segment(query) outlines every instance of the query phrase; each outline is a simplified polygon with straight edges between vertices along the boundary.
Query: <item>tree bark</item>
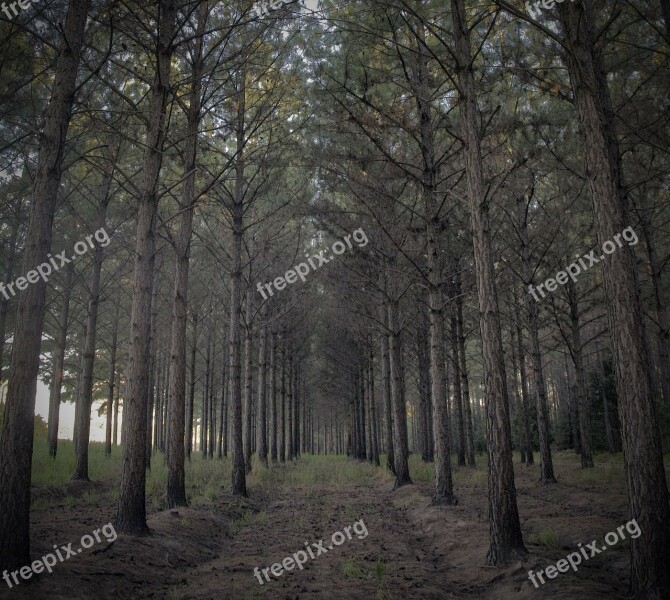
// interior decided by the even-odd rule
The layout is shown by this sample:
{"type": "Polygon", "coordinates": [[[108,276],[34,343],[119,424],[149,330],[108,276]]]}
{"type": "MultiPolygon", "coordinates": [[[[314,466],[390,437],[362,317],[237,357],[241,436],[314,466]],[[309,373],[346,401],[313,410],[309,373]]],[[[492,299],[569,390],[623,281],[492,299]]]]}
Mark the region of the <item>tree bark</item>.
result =
{"type": "Polygon", "coordinates": [[[389,282],[391,295],[388,302],[388,325],[390,333],[389,346],[389,354],[393,424],[393,451],[394,459],[393,463],[395,476],[394,489],[412,483],[409,471],[408,460],[407,415],[401,364],[401,349],[399,315],[399,304],[395,293],[395,283],[391,278],[389,282]]]}
{"type": "MultiPolygon", "coordinates": [[[[534,387],[536,398],[537,417],[540,451],[540,482],[544,484],[557,483],[554,474],[550,443],[551,441],[546,389],[539,338],[539,325],[538,304],[531,294],[525,294],[528,313],[528,328],[530,343],[530,352],[533,366],[534,382],[534,387]]],[[[524,288],[531,288],[533,283],[533,272],[530,262],[530,253],[527,229],[527,212],[530,204],[520,196],[517,201],[517,208],[518,226],[522,257],[524,281],[524,288]]]]}
{"type": "Polygon", "coordinates": [[[271,349],[270,360],[271,380],[270,385],[271,391],[270,422],[270,436],[271,458],[272,462],[277,462],[278,456],[278,425],[277,402],[277,336],[276,332],[271,332],[271,349]]]}
{"type": "Polygon", "coordinates": [[[266,313],[265,306],[262,311],[261,318],[263,323],[260,329],[259,356],[259,372],[258,395],[258,419],[257,438],[258,456],[261,463],[268,468],[267,417],[267,401],[266,378],[268,365],[267,360],[267,326],[264,322],[266,313]]]}
{"type": "Polygon", "coordinates": [[[577,402],[579,413],[580,456],[582,468],[593,468],[593,464],[590,422],[588,399],[583,361],[583,349],[581,338],[579,312],[575,283],[570,278],[566,285],[566,290],[570,307],[571,337],[571,353],[575,370],[577,396],[577,402]]]}
{"type": "Polygon", "coordinates": [[[513,470],[508,394],[494,272],[489,213],[489,204],[484,187],[479,130],[480,119],[477,105],[469,29],[467,24],[464,0],[451,0],[456,50],[458,84],[461,103],[460,114],[465,147],[465,166],[471,217],[480,318],[485,387],[487,398],[487,438],[489,454],[488,476],[489,496],[490,546],[487,558],[488,565],[503,565],[527,553],[522,540],[513,470]]]}
{"type": "Polygon", "coordinates": [[[116,520],[116,532],[134,535],[147,535],[145,495],[146,470],[145,465],[147,420],[150,317],[155,245],[155,222],[159,198],[157,192],[158,179],[162,163],[165,132],[165,116],[170,90],[170,71],[176,25],[176,0],[159,0],[156,79],[151,87],[143,172],[144,178],[138,207],[133,301],[131,321],[129,366],[127,372],[127,386],[124,407],[124,447],[119,502],[116,520]]]}
{"type": "MultiPolygon", "coordinates": [[[[46,281],[41,279],[19,294],[11,365],[0,446],[0,570],[14,570],[30,563],[30,491],[35,401],[41,342],[45,311],[46,281]]],[[[46,261],[51,247],[53,223],[61,177],[66,138],[73,106],[79,62],[90,0],[71,0],[68,10],[56,64],[52,92],[40,141],[32,204],[23,259],[23,272],[27,273],[46,261]]]]}
{"type": "MultiPolygon", "coordinates": [[[[610,332],[613,347],[618,399],[631,517],[635,518],[642,532],[639,537],[631,541],[631,585],[632,593],[649,598],[670,597],[670,505],[663,461],[660,433],[650,376],[648,353],[645,336],[645,318],[642,310],[634,250],[625,244],[602,262],[610,332]]],[[[628,226],[623,178],[607,83],[600,60],[594,49],[595,31],[595,17],[592,5],[567,3],[556,8],[564,29],[567,60],[585,144],[584,153],[590,191],[596,217],[596,231],[600,246],[628,226]]]]}
{"type": "Polygon", "coordinates": [[[71,262],[67,267],[66,276],[63,292],[62,309],[58,336],[54,350],[54,364],[52,385],[50,391],[48,425],[48,443],[49,455],[55,458],[57,453],[60,403],[61,403],[62,385],[64,374],[64,362],[67,343],[67,336],[71,296],[74,278],[74,263],[71,262]]]}
{"type": "Polygon", "coordinates": [[[197,353],[197,341],[198,315],[194,312],[192,317],[193,323],[193,336],[191,348],[191,354],[189,380],[189,399],[186,420],[186,438],[185,442],[186,448],[186,456],[190,462],[193,448],[193,431],[194,411],[195,389],[195,377],[197,353]]]}
{"type": "Polygon", "coordinates": [[[176,264],[173,300],[170,361],[169,402],[169,417],[167,499],[167,508],[187,505],[185,486],[185,430],[186,341],[190,248],[192,233],[195,196],[196,159],[201,107],[203,58],[203,40],[208,14],[208,3],[204,0],[198,5],[198,18],[192,68],[192,80],[187,113],[187,126],[184,157],[184,168],[185,178],[183,183],[179,229],[175,242],[176,264]]]}
{"type": "Polygon", "coordinates": [[[118,334],[120,311],[120,300],[115,301],[114,321],[110,349],[110,372],[108,384],[109,389],[106,410],[106,422],[105,453],[106,456],[111,456],[112,446],[112,423],[114,396],[115,388],[117,387],[116,378],[116,361],[118,341],[118,334]]]}
{"type": "Polygon", "coordinates": [[[461,387],[463,398],[466,440],[466,459],[468,467],[475,467],[474,434],[470,399],[468,373],[466,354],[466,338],[464,330],[462,293],[460,273],[457,262],[456,267],[456,303],[458,327],[459,349],[459,370],[461,377],[461,387]]]}

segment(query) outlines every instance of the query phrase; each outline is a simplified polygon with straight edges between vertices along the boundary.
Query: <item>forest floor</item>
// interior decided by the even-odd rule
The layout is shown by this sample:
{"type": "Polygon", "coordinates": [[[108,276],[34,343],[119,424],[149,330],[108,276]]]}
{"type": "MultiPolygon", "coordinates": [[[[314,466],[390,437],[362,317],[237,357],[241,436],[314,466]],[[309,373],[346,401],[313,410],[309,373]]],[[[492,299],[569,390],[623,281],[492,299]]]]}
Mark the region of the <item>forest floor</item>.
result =
{"type": "MultiPolygon", "coordinates": [[[[150,537],[136,539],[120,535],[113,543],[103,541],[55,566],[52,574],[44,573],[9,589],[1,580],[0,597],[19,600],[114,599],[222,600],[340,598],[354,599],[549,598],[626,599],[629,558],[627,539],[572,570],[534,589],[527,571],[542,569],[597,538],[599,547],[605,534],[628,522],[621,456],[597,455],[595,469],[583,472],[573,453],[556,453],[554,460],[559,484],[544,486],[537,483],[538,466],[528,468],[514,460],[519,509],[528,556],[504,570],[485,566],[489,529],[486,517],[487,485],[485,456],[478,456],[477,469],[454,468],[455,489],[459,503],[453,507],[430,507],[433,467],[411,456],[412,485],[391,492],[392,478],[386,471],[340,457],[305,457],[295,463],[259,470],[248,479],[249,500],[229,496],[229,460],[204,461],[195,455],[187,476],[191,506],[177,511],[162,510],[165,475],[162,457],[156,456],[147,482],[150,537]],[[327,553],[308,560],[302,570],[294,570],[260,584],[253,572],[279,562],[323,538],[327,553]],[[330,550],[332,534],[363,519],[367,535],[360,524],[341,545],[330,550]]],[[[97,481],[90,483],[59,481],[69,466],[67,457],[51,465],[37,453],[33,489],[32,550],[33,560],[71,541],[76,549],[82,536],[114,520],[118,490],[119,455],[106,460],[99,449],[91,453],[92,475],[97,481]]],[[[58,453],[66,456],[72,451],[66,444],[58,453]]]]}

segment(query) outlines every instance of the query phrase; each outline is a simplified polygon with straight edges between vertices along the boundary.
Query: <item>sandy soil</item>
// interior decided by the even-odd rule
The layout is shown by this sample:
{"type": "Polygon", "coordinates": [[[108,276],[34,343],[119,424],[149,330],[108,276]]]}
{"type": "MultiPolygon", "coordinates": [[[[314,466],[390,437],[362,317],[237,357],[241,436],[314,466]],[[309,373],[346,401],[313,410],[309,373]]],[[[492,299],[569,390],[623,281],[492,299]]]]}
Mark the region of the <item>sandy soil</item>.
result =
{"type": "MultiPolygon", "coordinates": [[[[322,484],[300,488],[250,489],[251,499],[241,501],[223,493],[222,500],[205,507],[156,512],[148,520],[154,535],[139,540],[120,535],[115,542],[98,544],[55,566],[53,574],[42,574],[9,590],[1,580],[0,599],[32,600],[145,598],[191,600],[340,598],[344,599],[559,598],[617,599],[627,597],[628,545],[625,541],[582,564],[577,573],[560,574],[536,590],[527,578],[528,569],[540,570],[577,550],[577,544],[599,539],[627,521],[623,483],[619,479],[603,484],[566,484],[543,486],[535,482],[537,470],[515,465],[522,528],[529,552],[525,560],[502,570],[485,566],[488,533],[485,472],[455,471],[457,507],[430,507],[431,484],[420,483],[392,492],[387,482],[335,487],[322,484]],[[305,548],[304,544],[324,539],[324,549],[332,544],[331,535],[362,518],[369,534],[361,540],[353,531],[351,539],[306,563],[303,570],[292,570],[261,585],[252,570],[266,568],[305,548]],[[549,528],[557,534],[557,544],[552,547],[531,544],[540,530],[549,528]]],[[[78,545],[81,537],[113,519],[115,507],[105,484],[71,483],[68,492],[78,498],[92,489],[102,498],[96,503],[61,503],[54,497],[51,507],[35,511],[32,529],[34,559],[52,550],[53,543],[78,545]]],[[[561,473],[579,467],[561,463],[561,473]]],[[[49,495],[48,491],[36,489],[36,495],[49,495]]],[[[564,480],[579,481],[566,475],[564,480]]]]}

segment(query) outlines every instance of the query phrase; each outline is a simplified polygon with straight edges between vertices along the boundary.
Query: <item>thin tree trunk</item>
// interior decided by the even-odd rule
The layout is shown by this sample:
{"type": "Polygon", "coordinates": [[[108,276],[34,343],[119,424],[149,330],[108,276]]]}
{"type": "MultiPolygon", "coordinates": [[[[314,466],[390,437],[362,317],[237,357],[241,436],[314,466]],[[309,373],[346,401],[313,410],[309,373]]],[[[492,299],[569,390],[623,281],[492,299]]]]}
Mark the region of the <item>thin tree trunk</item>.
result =
{"type": "Polygon", "coordinates": [[[571,353],[575,370],[577,394],[577,401],[579,412],[579,427],[581,468],[594,468],[591,446],[591,436],[587,389],[583,361],[583,348],[581,340],[579,313],[576,290],[573,280],[569,278],[566,288],[570,308],[571,330],[571,353]]]}
{"type": "Polygon", "coordinates": [[[514,291],[515,314],[516,328],[516,339],[518,347],[519,365],[519,369],[521,384],[522,412],[522,423],[524,434],[526,461],[527,466],[532,466],[534,462],[532,435],[530,424],[530,401],[526,369],[526,357],[523,339],[523,330],[521,324],[521,319],[520,306],[516,298],[516,291],[514,291]]]}
{"type": "MultiPolygon", "coordinates": [[[[540,482],[544,484],[557,483],[554,474],[550,443],[551,441],[546,389],[539,338],[539,318],[537,301],[529,294],[525,294],[528,313],[528,328],[530,343],[530,352],[533,364],[534,382],[534,388],[536,397],[537,419],[540,449],[540,482]]],[[[517,201],[517,210],[519,237],[520,238],[525,288],[531,288],[533,284],[533,271],[530,261],[530,253],[527,229],[527,213],[530,203],[519,197],[517,201]]]]}
{"type": "Polygon", "coordinates": [[[244,417],[243,438],[245,470],[246,474],[251,473],[252,467],[251,459],[252,451],[252,439],[253,387],[253,325],[252,321],[253,315],[253,289],[251,285],[252,277],[251,266],[249,272],[249,283],[247,289],[246,299],[245,338],[245,384],[244,407],[244,417]]]}
{"type": "Polygon", "coordinates": [[[239,74],[240,81],[237,92],[236,137],[238,157],[235,166],[235,185],[232,209],[233,240],[231,277],[230,328],[230,399],[232,410],[232,491],[234,495],[247,496],[245,462],[243,442],[243,416],[241,378],[241,317],[242,271],[242,241],[244,233],[244,163],[246,96],[246,71],[243,67],[239,74]]]}
{"type": "Polygon", "coordinates": [[[463,307],[460,270],[457,262],[456,267],[456,301],[458,328],[459,348],[459,369],[461,377],[461,386],[463,397],[464,416],[465,420],[466,446],[466,459],[468,467],[475,467],[474,437],[472,416],[470,400],[469,385],[466,354],[466,338],[464,330],[463,317],[463,307]]]}
{"type": "Polygon", "coordinates": [[[390,284],[392,295],[388,303],[388,324],[390,333],[389,348],[389,354],[393,424],[393,438],[394,472],[395,476],[394,489],[412,483],[408,465],[407,422],[406,406],[401,366],[401,350],[398,300],[395,295],[395,283],[391,279],[390,284]]]}
{"type": "Polygon", "coordinates": [[[270,385],[271,391],[270,422],[270,440],[271,458],[272,462],[277,462],[278,456],[278,432],[277,427],[278,423],[277,412],[277,333],[271,332],[271,349],[270,360],[271,380],[270,385]]]}
{"type": "Polygon", "coordinates": [[[118,378],[118,382],[116,388],[114,403],[113,427],[112,434],[112,442],[114,446],[118,446],[118,434],[119,426],[118,428],[119,410],[119,403],[121,383],[122,374],[119,371],[118,378]]]}
{"type": "Polygon", "coordinates": [[[114,397],[115,388],[117,387],[116,380],[116,360],[118,340],[118,333],[120,310],[120,302],[118,299],[115,304],[114,319],[110,349],[110,372],[108,384],[109,390],[106,411],[106,425],[105,448],[105,455],[110,457],[112,445],[112,420],[114,397]]]}
{"type": "Polygon", "coordinates": [[[67,341],[67,336],[71,296],[74,278],[74,263],[71,262],[67,267],[66,276],[63,292],[62,310],[60,320],[60,326],[54,352],[54,364],[52,385],[50,391],[48,425],[48,443],[49,455],[55,458],[57,453],[60,406],[64,373],[64,363],[67,341]]]}
{"type": "Polygon", "coordinates": [[[193,448],[193,433],[194,411],[195,389],[195,380],[197,349],[197,339],[198,315],[194,312],[192,317],[193,323],[193,336],[191,350],[191,354],[189,378],[189,397],[186,420],[186,456],[190,462],[193,448]]]}
{"type": "Polygon", "coordinates": [[[258,419],[257,438],[258,456],[261,463],[268,468],[267,420],[267,399],[266,388],[267,362],[267,326],[265,323],[265,305],[262,310],[261,319],[262,325],[260,329],[259,354],[259,372],[258,395],[258,419]]]}
{"type": "Polygon", "coordinates": [[[281,351],[281,410],[279,444],[279,458],[280,462],[285,462],[286,458],[285,434],[286,432],[286,334],[285,330],[282,334],[281,351]]]}

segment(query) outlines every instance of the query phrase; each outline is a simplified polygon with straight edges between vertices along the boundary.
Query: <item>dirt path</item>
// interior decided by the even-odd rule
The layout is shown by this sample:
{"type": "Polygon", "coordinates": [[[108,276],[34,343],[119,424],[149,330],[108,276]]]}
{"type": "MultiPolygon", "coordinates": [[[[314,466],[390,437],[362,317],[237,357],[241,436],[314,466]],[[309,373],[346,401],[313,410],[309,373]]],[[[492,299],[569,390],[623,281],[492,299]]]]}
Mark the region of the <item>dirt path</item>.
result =
{"type": "MultiPolygon", "coordinates": [[[[154,503],[148,522],[153,534],[145,539],[120,536],[113,543],[100,543],[55,566],[52,574],[44,573],[11,589],[0,585],[0,599],[31,600],[111,599],[196,600],[312,599],[325,598],[391,600],[413,599],[521,600],[579,598],[611,600],[626,598],[628,571],[628,543],[621,544],[582,564],[577,573],[568,572],[536,589],[528,580],[527,571],[542,569],[573,552],[579,543],[587,543],[626,522],[625,487],[618,468],[604,463],[591,473],[582,473],[573,457],[557,456],[561,474],[558,485],[544,487],[536,482],[536,470],[515,464],[519,509],[528,557],[501,570],[484,564],[489,541],[486,473],[482,464],[478,470],[454,469],[458,507],[431,507],[432,465],[414,464],[415,484],[393,492],[389,473],[341,458],[306,458],[296,463],[258,472],[249,488],[250,500],[230,497],[227,474],[215,472],[216,492],[206,503],[186,509],[157,511],[154,503]],[[316,558],[307,559],[302,570],[294,568],[275,577],[270,570],[262,585],[254,574],[304,550],[306,541],[316,558]],[[334,538],[342,544],[334,547],[332,535],[358,523],[350,538],[334,538]],[[316,546],[321,539],[324,547],[319,556],[316,546]]],[[[53,544],[78,546],[80,538],[114,519],[116,481],[93,483],[69,482],[60,496],[47,489],[35,490],[40,504],[32,516],[32,547],[34,559],[52,551],[53,544]]]]}
{"type": "Polygon", "coordinates": [[[313,598],[424,598],[428,600],[454,597],[444,592],[448,583],[444,556],[438,556],[430,541],[411,524],[403,510],[394,506],[388,485],[375,483],[364,486],[331,487],[318,485],[305,489],[280,489],[272,498],[264,497],[259,504],[261,511],[250,517],[250,524],[235,533],[220,557],[186,574],[178,597],[191,600],[272,598],[276,599],[313,598]],[[303,570],[295,569],[276,578],[268,571],[269,582],[261,575],[263,586],[253,574],[254,568],[264,569],[305,548],[304,543],[316,544],[323,539],[323,554],[313,545],[314,559],[308,558],[303,570]],[[353,536],[334,548],[331,535],[363,519],[364,527],[360,524],[349,532],[353,536]]]}

